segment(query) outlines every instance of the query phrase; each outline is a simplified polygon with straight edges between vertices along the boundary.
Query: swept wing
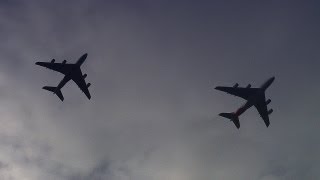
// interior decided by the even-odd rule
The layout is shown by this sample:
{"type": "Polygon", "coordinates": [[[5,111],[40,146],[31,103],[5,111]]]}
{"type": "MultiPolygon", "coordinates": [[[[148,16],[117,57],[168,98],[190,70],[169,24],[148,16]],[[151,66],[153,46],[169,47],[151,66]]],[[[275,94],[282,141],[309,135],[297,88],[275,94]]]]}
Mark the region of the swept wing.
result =
{"type": "Polygon", "coordinates": [[[90,92],[89,92],[87,83],[86,83],[82,73],[80,69],[80,67],[76,72],[75,70],[73,75],[72,73],[72,79],[78,86],[81,90],[87,97],[89,100],[91,97],[90,92]]]}
{"type": "Polygon", "coordinates": [[[36,62],[36,66],[37,65],[48,68],[49,69],[59,72],[65,75],[69,73],[71,70],[73,66],[76,66],[73,64],[58,63],[50,62],[36,62]]]}
{"type": "Polygon", "coordinates": [[[229,87],[219,86],[214,89],[216,89],[227,93],[235,96],[240,97],[246,100],[248,100],[248,98],[255,94],[259,91],[259,88],[250,88],[234,87],[229,87]]]}

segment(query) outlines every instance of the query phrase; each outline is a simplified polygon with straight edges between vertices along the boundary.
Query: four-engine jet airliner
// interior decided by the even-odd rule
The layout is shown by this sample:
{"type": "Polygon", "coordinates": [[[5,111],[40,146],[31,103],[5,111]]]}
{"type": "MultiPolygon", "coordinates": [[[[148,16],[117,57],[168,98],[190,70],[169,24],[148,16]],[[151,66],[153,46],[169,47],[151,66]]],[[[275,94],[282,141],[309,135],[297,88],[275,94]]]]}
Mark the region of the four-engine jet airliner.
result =
{"type": "Polygon", "coordinates": [[[269,120],[269,116],[273,111],[272,109],[268,110],[267,106],[271,101],[269,98],[266,102],[265,96],[265,92],[268,87],[272,84],[275,79],[275,77],[273,77],[269,79],[259,88],[251,88],[251,87],[250,83],[247,87],[243,88],[239,86],[237,82],[233,87],[225,87],[219,86],[214,89],[216,89],[245,99],[247,102],[236,111],[231,113],[220,113],[219,115],[226,118],[230,119],[235,125],[239,130],[240,127],[239,116],[243,113],[248,109],[253,106],[257,109],[260,115],[264,121],[266,126],[268,127],[270,123],[269,120]]]}
{"type": "Polygon", "coordinates": [[[60,99],[62,102],[64,99],[62,92],[61,94],[61,89],[68,81],[73,80],[84,93],[87,97],[89,100],[91,97],[88,88],[91,84],[89,82],[88,85],[85,81],[87,74],[82,74],[80,67],[86,59],[87,57],[87,53],[85,53],[85,54],[81,56],[75,64],[69,64],[65,63],[68,62],[65,60],[61,63],[55,63],[55,59],[52,59],[51,62],[36,62],[36,65],[42,66],[61,73],[65,75],[64,77],[58,85],[57,87],[44,86],[43,89],[50,91],[57,95],[60,99]]]}

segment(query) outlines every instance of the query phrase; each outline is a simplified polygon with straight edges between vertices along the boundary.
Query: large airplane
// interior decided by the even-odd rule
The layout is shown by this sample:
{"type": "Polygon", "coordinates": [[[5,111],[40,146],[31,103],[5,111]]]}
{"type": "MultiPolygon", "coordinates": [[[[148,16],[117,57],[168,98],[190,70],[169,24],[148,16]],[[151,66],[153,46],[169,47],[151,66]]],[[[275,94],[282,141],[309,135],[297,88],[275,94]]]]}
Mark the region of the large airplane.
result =
{"type": "Polygon", "coordinates": [[[248,101],[236,111],[231,113],[220,113],[219,115],[232,121],[239,130],[240,127],[239,116],[243,113],[248,109],[253,106],[257,109],[260,115],[264,121],[267,128],[270,124],[269,120],[269,116],[273,111],[272,109],[268,110],[267,106],[271,101],[270,99],[266,100],[265,96],[265,92],[268,87],[272,84],[275,79],[275,77],[273,77],[269,79],[263,84],[258,88],[251,88],[251,87],[250,83],[246,88],[241,87],[237,87],[240,85],[237,83],[232,87],[225,87],[219,86],[214,89],[216,89],[242,98],[248,101]]]}
{"type": "Polygon", "coordinates": [[[65,60],[61,63],[55,63],[55,59],[52,59],[51,62],[36,62],[36,65],[42,66],[61,73],[65,75],[63,79],[60,82],[57,87],[45,86],[42,88],[44,89],[52,92],[57,95],[60,99],[62,102],[64,99],[62,92],[61,94],[61,89],[68,81],[73,80],[84,93],[87,97],[89,100],[91,97],[90,93],[88,89],[88,87],[92,84],[84,82],[86,77],[87,77],[87,74],[82,74],[80,67],[86,59],[87,57],[87,53],[85,53],[85,54],[81,56],[75,64],[70,64],[65,62],[68,62],[65,60]]]}

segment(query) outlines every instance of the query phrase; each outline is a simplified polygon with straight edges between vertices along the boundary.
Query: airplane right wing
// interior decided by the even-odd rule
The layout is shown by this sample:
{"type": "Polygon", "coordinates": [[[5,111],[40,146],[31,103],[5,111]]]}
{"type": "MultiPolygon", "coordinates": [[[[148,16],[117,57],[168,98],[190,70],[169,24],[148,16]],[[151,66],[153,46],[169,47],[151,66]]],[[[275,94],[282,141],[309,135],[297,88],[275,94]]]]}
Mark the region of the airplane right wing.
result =
{"type": "Polygon", "coordinates": [[[56,63],[53,62],[36,62],[36,66],[37,65],[48,68],[49,69],[59,72],[63,74],[66,74],[71,71],[69,70],[71,69],[73,64],[56,63]]]}
{"type": "Polygon", "coordinates": [[[259,113],[261,117],[264,121],[266,126],[268,127],[270,125],[269,116],[269,115],[272,111],[272,109],[270,113],[268,111],[267,104],[265,99],[265,95],[263,95],[259,97],[259,99],[255,105],[254,105],[259,113]]]}
{"type": "Polygon", "coordinates": [[[216,89],[220,91],[222,91],[232,95],[240,97],[246,100],[252,95],[258,92],[256,91],[259,91],[259,88],[249,88],[233,87],[227,87],[219,86],[214,89],[216,89]]]}
{"type": "Polygon", "coordinates": [[[74,73],[74,77],[73,75],[72,79],[78,86],[81,90],[87,97],[89,99],[91,99],[91,96],[89,91],[88,88],[90,85],[90,83],[87,84],[85,81],[85,80],[80,69],[79,70],[75,75],[74,73]]]}

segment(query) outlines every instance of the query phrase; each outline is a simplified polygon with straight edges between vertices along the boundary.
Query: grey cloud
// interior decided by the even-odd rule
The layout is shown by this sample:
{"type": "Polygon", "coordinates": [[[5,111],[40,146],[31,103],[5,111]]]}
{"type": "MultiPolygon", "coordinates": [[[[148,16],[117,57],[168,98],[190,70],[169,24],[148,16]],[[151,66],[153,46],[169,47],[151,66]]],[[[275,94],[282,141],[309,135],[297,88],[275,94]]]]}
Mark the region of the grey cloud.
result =
{"type": "Polygon", "coordinates": [[[272,2],[258,3],[249,1],[232,3],[199,1],[152,1],[77,1],[59,2],[55,1],[1,2],[0,7],[1,38],[0,47],[0,95],[1,99],[0,158],[4,165],[0,165],[0,178],[5,179],[107,179],[116,180],[137,179],[141,180],[178,179],[259,179],[263,180],[302,179],[319,179],[318,130],[318,97],[319,56],[318,51],[319,39],[316,35],[319,30],[317,3],[292,3],[272,2]],[[216,85],[230,85],[236,82],[243,86],[249,83],[256,87],[265,79],[274,75],[278,78],[266,95],[272,99],[271,107],[275,110],[271,117],[271,126],[266,129],[255,110],[250,110],[241,117],[242,128],[238,131],[228,122],[216,116],[219,112],[235,110],[242,101],[211,89],[216,85]],[[51,94],[42,90],[41,86],[57,84],[61,77],[55,73],[35,66],[34,61],[48,61],[52,58],[73,62],[84,52],[90,54],[82,70],[88,74],[87,80],[92,83],[92,100],[88,101],[73,83],[62,89],[67,101],[62,103],[51,94]]]}

